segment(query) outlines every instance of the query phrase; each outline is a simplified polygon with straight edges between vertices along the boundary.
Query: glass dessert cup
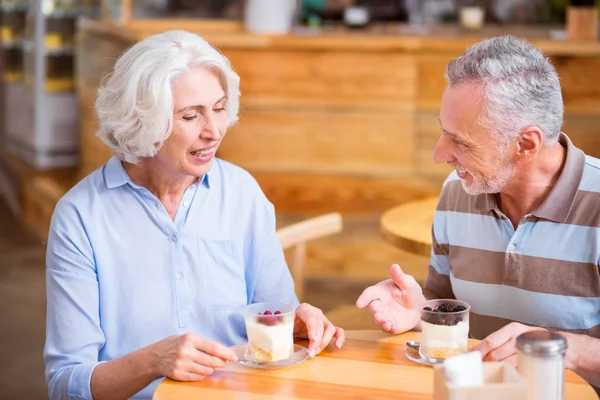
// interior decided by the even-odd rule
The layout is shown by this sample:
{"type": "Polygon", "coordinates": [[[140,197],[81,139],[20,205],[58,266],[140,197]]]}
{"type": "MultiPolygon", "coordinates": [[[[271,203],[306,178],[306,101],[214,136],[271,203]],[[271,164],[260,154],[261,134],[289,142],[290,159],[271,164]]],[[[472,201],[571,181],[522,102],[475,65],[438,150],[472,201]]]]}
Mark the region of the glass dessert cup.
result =
{"type": "Polygon", "coordinates": [[[440,299],[438,300],[430,300],[425,302],[421,311],[421,319],[422,331],[419,352],[420,356],[429,362],[434,363],[442,361],[452,356],[468,352],[469,317],[470,307],[468,303],[458,300],[440,299]]]}
{"type": "Polygon", "coordinates": [[[295,315],[295,309],[292,305],[279,303],[257,303],[246,306],[244,312],[245,322],[248,339],[248,343],[246,347],[246,358],[251,361],[257,363],[270,363],[288,359],[293,356],[294,350],[293,334],[295,315]]]}

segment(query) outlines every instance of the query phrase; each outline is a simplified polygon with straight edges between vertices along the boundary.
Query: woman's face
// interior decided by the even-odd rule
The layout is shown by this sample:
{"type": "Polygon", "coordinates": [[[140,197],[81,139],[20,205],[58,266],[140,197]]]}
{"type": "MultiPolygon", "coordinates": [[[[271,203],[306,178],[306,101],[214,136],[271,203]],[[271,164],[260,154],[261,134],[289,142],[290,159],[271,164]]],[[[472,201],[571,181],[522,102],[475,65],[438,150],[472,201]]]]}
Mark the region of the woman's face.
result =
{"type": "Polygon", "coordinates": [[[188,176],[200,177],[204,175],[210,170],[214,156],[227,130],[227,117],[225,106],[227,100],[217,72],[204,68],[194,68],[184,74],[182,78],[173,85],[174,109],[173,128],[172,132],[155,158],[161,164],[161,168],[165,168],[172,173],[184,178],[188,176]]]}

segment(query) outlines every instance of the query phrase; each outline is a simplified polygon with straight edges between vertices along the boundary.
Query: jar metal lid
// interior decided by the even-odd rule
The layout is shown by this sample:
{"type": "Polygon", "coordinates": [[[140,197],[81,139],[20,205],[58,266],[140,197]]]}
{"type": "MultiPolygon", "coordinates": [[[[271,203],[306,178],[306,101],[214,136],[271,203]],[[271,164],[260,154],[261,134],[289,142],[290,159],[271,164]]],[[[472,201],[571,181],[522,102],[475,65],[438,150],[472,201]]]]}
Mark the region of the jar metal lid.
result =
{"type": "Polygon", "coordinates": [[[519,350],[526,354],[529,354],[537,356],[552,356],[564,354],[567,348],[567,342],[565,337],[555,332],[543,330],[538,331],[532,331],[526,332],[518,336],[516,340],[516,345],[519,350]]]}

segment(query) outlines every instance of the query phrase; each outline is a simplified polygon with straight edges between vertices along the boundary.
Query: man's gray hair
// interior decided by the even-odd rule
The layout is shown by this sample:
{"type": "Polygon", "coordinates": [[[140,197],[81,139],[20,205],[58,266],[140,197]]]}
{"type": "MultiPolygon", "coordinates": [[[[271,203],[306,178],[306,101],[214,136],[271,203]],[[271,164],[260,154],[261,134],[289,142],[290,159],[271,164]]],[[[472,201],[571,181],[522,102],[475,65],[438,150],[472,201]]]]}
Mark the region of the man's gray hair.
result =
{"type": "Polygon", "coordinates": [[[172,85],[193,67],[202,67],[214,70],[218,75],[223,89],[227,97],[225,109],[229,127],[237,121],[239,108],[239,76],[233,71],[228,60],[200,36],[184,31],[169,31],[146,38],[135,44],[118,59],[112,72],[108,75],[100,89],[95,106],[100,125],[97,136],[110,147],[118,158],[129,163],[138,163],[142,158],[155,156],[171,133],[173,125],[174,103],[172,85]]]}
{"type": "Polygon", "coordinates": [[[448,64],[446,72],[446,78],[450,86],[456,86],[466,82],[471,82],[480,85],[484,100],[483,108],[479,120],[481,126],[491,131],[501,145],[505,146],[526,128],[533,126],[539,127],[544,135],[544,141],[546,145],[554,143],[558,140],[563,123],[564,106],[558,74],[548,59],[537,49],[529,43],[511,36],[503,36],[485,40],[468,48],[464,54],[448,64]]]}

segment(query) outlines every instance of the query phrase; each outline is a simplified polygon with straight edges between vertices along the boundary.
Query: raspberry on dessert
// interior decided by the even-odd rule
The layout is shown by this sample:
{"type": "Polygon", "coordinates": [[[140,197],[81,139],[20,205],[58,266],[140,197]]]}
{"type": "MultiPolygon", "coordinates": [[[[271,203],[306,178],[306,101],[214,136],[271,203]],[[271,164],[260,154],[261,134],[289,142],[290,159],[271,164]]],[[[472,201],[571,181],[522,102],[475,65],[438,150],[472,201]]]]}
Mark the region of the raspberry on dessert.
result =
{"type": "Polygon", "coordinates": [[[432,311],[432,308],[428,307],[424,307],[423,310],[428,311],[432,311]]]}
{"type": "Polygon", "coordinates": [[[465,311],[467,308],[464,306],[458,306],[454,308],[453,312],[458,312],[465,311]]]}
{"type": "Polygon", "coordinates": [[[257,318],[257,322],[264,325],[269,326],[273,326],[277,323],[276,318],[270,317],[267,316],[267,317],[264,316],[262,317],[257,318]]]}
{"type": "Polygon", "coordinates": [[[270,310],[266,310],[263,314],[264,315],[272,315],[272,312],[270,310]]]}
{"type": "Polygon", "coordinates": [[[275,311],[274,315],[278,315],[282,314],[281,311],[277,310],[278,311],[275,311]]]}

